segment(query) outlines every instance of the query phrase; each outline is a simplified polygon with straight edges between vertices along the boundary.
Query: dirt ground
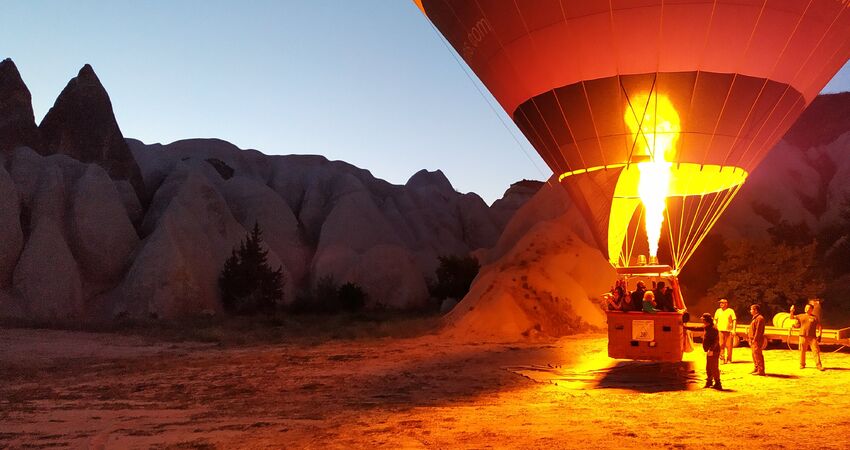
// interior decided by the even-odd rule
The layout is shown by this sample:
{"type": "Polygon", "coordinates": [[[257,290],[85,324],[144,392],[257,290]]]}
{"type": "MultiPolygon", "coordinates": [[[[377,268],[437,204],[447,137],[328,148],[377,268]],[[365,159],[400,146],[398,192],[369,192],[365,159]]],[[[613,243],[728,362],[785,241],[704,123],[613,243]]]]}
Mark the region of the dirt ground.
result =
{"type": "Polygon", "coordinates": [[[764,352],[769,377],[750,376],[751,360],[747,347],[735,349],[735,363],[720,366],[726,391],[703,389],[704,355],[699,349],[678,364],[632,363],[607,359],[604,335],[581,335],[550,342],[511,344],[479,343],[455,344],[436,334],[409,338],[370,338],[233,345],[163,341],[140,336],[26,329],[0,329],[0,447],[20,448],[408,448],[850,448],[850,353],[823,353],[825,371],[798,368],[798,353],[781,347],[764,352]]]}

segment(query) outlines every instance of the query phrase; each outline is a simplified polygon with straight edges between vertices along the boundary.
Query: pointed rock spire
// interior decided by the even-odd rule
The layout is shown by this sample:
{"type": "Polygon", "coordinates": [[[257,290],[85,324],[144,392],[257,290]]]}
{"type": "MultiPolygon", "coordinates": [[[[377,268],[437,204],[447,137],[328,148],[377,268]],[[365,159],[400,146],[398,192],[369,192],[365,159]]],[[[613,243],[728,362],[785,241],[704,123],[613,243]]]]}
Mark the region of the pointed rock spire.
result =
{"type": "Polygon", "coordinates": [[[34,119],[30,92],[24,83],[16,66],[11,59],[0,60],[0,152],[9,151],[19,146],[28,146],[38,151],[42,148],[40,135],[34,119]]]}
{"type": "Polygon", "coordinates": [[[71,79],[41,123],[39,129],[44,140],[44,154],[65,154],[85,163],[96,163],[105,169],[112,179],[129,181],[133,186],[139,198],[144,198],[144,188],[140,170],[121,132],[114,115],[111,102],[108,94],[90,65],[86,64],[80,70],[76,78],[71,79]]]}

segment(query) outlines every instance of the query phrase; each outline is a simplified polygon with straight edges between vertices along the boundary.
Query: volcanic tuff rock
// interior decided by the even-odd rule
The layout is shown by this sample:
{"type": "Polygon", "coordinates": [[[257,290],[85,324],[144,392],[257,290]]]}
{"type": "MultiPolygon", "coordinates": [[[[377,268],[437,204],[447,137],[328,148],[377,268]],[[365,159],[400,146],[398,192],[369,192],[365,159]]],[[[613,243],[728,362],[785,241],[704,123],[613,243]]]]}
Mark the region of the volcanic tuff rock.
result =
{"type": "Polygon", "coordinates": [[[554,337],[602,328],[606,320],[599,305],[599,296],[612,285],[616,277],[613,269],[598,249],[585,242],[591,242],[589,232],[563,189],[554,182],[546,184],[514,214],[496,245],[490,249],[476,252],[483,265],[468,293],[446,318],[446,334],[459,339],[489,339],[501,341],[512,341],[527,337],[554,337]]]}
{"type": "Polygon", "coordinates": [[[40,124],[39,129],[44,142],[43,154],[64,154],[84,163],[96,163],[105,169],[111,178],[118,180],[128,180],[133,187],[138,197],[144,198],[145,191],[139,168],[123,137],[115,118],[109,96],[91,66],[86,64],[79,72],[77,77],[70,80],[40,124]]]}
{"type": "Polygon", "coordinates": [[[536,194],[540,190],[544,183],[539,181],[529,180],[522,180],[512,184],[505,192],[502,197],[494,202],[490,209],[499,229],[503,229],[513,216],[516,211],[536,194]]]}
{"type": "Polygon", "coordinates": [[[172,187],[168,190],[160,189],[153,203],[164,204],[158,212],[152,232],[145,240],[127,275],[122,288],[123,297],[117,311],[132,316],[142,315],[163,318],[170,318],[207,311],[220,311],[222,307],[219,300],[217,281],[225,259],[244,236],[245,231],[233,217],[225,201],[210,181],[201,173],[190,168],[178,167],[162,185],[172,187]]]}
{"type": "MultiPolygon", "coordinates": [[[[9,280],[9,264],[13,267],[11,288],[1,297],[5,299],[0,305],[0,315],[17,317],[39,322],[76,323],[92,320],[96,312],[103,309],[99,295],[119,281],[129,260],[137,245],[138,239],[112,182],[100,167],[81,163],[64,155],[40,156],[27,147],[17,147],[6,161],[10,173],[0,168],[0,203],[4,203],[0,212],[2,247],[0,254],[0,275],[9,280]]],[[[9,287],[5,280],[0,287],[9,287]]]]}
{"type": "Polygon", "coordinates": [[[0,166],[0,244],[0,280],[0,288],[7,287],[11,282],[11,276],[23,246],[23,235],[20,224],[20,204],[16,187],[7,171],[0,166]]]}
{"type": "Polygon", "coordinates": [[[35,123],[31,100],[31,94],[21,78],[18,69],[10,59],[0,60],[0,153],[8,152],[19,146],[27,146],[38,150],[42,147],[40,134],[35,123]]]}
{"type": "Polygon", "coordinates": [[[91,281],[118,282],[124,273],[139,242],[139,238],[127,214],[115,185],[102,168],[94,165],[88,165],[85,172],[76,182],[71,193],[71,207],[69,211],[69,242],[81,268],[91,281]]]}
{"type": "Polygon", "coordinates": [[[850,93],[820,95],[789,131],[786,136],[767,156],[749,178],[715,228],[718,233],[728,237],[752,237],[765,236],[768,228],[783,220],[791,224],[804,223],[812,230],[817,230],[836,220],[843,202],[850,197],[850,108],[850,93]]]}
{"type": "Polygon", "coordinates": [[[458,194],[441,171],[419,171],[404,185],[393,185],[349,164],[312,155],[268,156],[218,140],[187,140],[164,145],[122,139],[108,96],[90,66],[86,66],[67,85],[38,129],[34,128],[29,94],[11,61],[3,63],[0,141],[12,146],[0,154],[0,236],[4,244],[0,252],[0,316],[47,322],[105,321],[118,316],[174,318],[222,309],[216,282],[224,261],[256,222],[262,227],[271,265],[283,267],[285,303],[324,277],[332,275],[337,283],[353,282],[362,286],[368,297],[367,305],[395,308],[419,307],[428,301],[426,277],[433,276],[440,255],[465,255],[479,248],[493,246],[508,215],[523,202],[512,187],[510,200],[500,202],[497,215],[475,194],[458,194]]]}
{"type": "Polygon", "coordinates": [[[252,150],[241,150],[224,141],[197,139],[177,142],[167,145],[146,145],[130,139],[130,146],[140,164],[146,184],[154,195],[141,227],[143,236],[153,235],[158,228],[160,219],[180,185],[172,174],[190,168],[203,176],[225,200],[236,220],[247,230],[257,221],[263,230],[267,246],[283,264],[287,293],[284,302],[293,301],[296,291],[306,289],[322,277],[331,276],[339,283],[352,282],[362,285],[369,298],[367,306],[381,305],[393,308],[421,307],[428,299],[425,277],[434,275],[438,255],[464,255],[477,248],[492,245],[500,233],[486,205],[477,195],[457,193],[442,173],[423,171],[414,175],[405,186],[393,185],[349,164],[309,155],[267,156],[252,150]]]}

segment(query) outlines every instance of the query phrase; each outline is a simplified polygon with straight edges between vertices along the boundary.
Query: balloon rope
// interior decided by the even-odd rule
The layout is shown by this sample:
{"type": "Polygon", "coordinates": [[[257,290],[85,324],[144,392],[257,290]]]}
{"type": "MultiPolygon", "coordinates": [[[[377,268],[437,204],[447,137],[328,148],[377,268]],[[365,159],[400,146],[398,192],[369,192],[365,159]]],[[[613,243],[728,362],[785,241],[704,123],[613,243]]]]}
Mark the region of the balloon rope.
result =
{"type": "Polygon", "coordinates": [[[547,182],[551,184],[550,179],[552,177],[546,175],[539,167],[521,143],[521,142],[507,124],[503,118],[475,81],[467,68],[461,62],[459,57],[453,50],[448,42],[439,32],[436,27],[430,19],[426,19],[436,36],[444,45],[455,61],[476,89],[482,98],[512,138],[519,148],[534,167],[547,182]]]}
{"type": "Polygon", "coordinates": [[[584,79],[581,82],[582,90],[584,94],[585,101],[589,112],[591,121],[599,148],[600,155],[602,160],[602,165],[607,167],[607,163],[604,150],[593,113],[592,108],[588,94],[586,88],[584,79]]]}
{"type": "MultiPolygon", "coordinates": [[[[716,136],[725,111],[739,74],[734,73],[722,106],[716,121],[703,157],[703,161],[707,160],[711,147],[716,136]]],[[[759,24],[766,8],[767,0],[765,0],[763,3],[748,39],[742,55],[746,56],[755,35],[759,24]]],[[[725,165],[732,150],[740,137],[740,133],[743,125],[737,134],[723,160],[723,165],[725,165]]]]}
{"type": "Polygon", "coordinates": [[[707,235],[709,230],[713,227],[731,203],[731,202],[738,193],[743,185],[742,183],[728,190],[720,208],[712,215],[712,220],[705,229],[705,231],[702,235],[686,253],[682,262],[683,267],[688,261],[707,235]]]}
{"type": "Polygon", "coordinates": [[[588,165],[585,161],[579,145],[576,139],[568,120],[567,119],[562,105],[561,104],[560,99],[554,89],[552,91],[557,105],[571,138],[575,144],[579,157],[581,164],[583,168],[587,168],[588,165]]]}
{"type": "MultiPolygon", "coordinates": [[[[559,170],[564,170],[557,161],[548,145],[524,109],[518,108],[516,111],[517,115],[521,115],[522,118],[536,138],[537,145],[534,145],[534,141],[531,142],[533,146],[537,149],[538,153],[542,153],[544,150],[552,162],[559,170]]],[[[535,105],[535,109],[540,120],[545,121],[541,116],[541,112],[535,105]]],[[[527,135],[525,137],[531,141],[531,137],[527,135]]],[[[571,169],[571,166],[566,168],[571,169]]]]}
{"type": "MultiPolygon", "coordinates": [[[[587,164],[584,160],[579,144],[573,133],[565,114],[555,89],[551,89],[550,91],[554,97],[561,115],[581,160],[581,164],[582,168],[587,168],[587,164]]],[[[544,117],[534,97],[532,97],[531,101],[557,148],[560,159],[564,160],[571,171],[572,169],[571,163],[567,162],[559,144],[547,121],[544,117]]],[[[537,44],[533,37],[529,27],[516,0],[514,0],[514,6],[518,16],[523,25],[529,40],[533,47],[536,54],[540,57],[537,44]]],[[[500,39],[496,38],[507,59],[509,54],[504,47],[500,39]]],[[[486,19],[486,15],[483,9],[476,0],[476,5],[481,13],[486,19]]],[[[557,78],[554,71],[551,75],[553,79],[557,78]]],[[[548,64],[544,64],[544,67],[552,67],[548,64]]],[[[559,160],[555,159],[556,164],[559,160]]]]}
{"type": "MultiPolygon", "coordinates": [[[[702,207],[706,195],[701,195],[697,212],[694,216],[694,221],[692,225],[699,222],[695,230],[692,226],[689,232],[683,248],[683,255],[696,248],[698,242],[702,240],[703,236],[701,236],[711,228],[706,226],[707,223],[712,223],[712,212],[719,199],[724,198],[731,189],[721,193],[711,194],[711,201],[703,213],[702,207]]],[[[683,261],[687,259],[683,257],[683,261]]]]}
{"type": "MultiPolygon", "coordinates": [[[[802,61],[797,71],[793,77],[791,82],[796,79],[807,65],[808,61],[809,61],[835,24],[839,21],[839,19],[845,12],[850,11],[850,8],[842,8],[840,11],[835,17],[819,40],[817,45],[813,46],[807,58],[802,61]]],[[[764,144],[771,143],[770,148],[783,136],[776,136],[790,113],[796,105],[796,101],[787,111],[782,120],[778,121],[773,131],[769,135],[764,144]],[[771,141],[776,141],[772,143],[771,141]]],[[[828,68],[831,61],[842,49],[840,46],[833,52],[833,55],[826,59],[818,73],[822,72],[828,68]]],[[[786,87],[779,101],[774,106],[770,113],[771,116],[778,105],[790,90],[791,84],[789,83],[786,87]]],[[[761,156],[758,152],[756,154],[750,157],[749,163],[751,163],[761,156]]],[[[749,150],[752,145],[752,141],[746,150],[739,158],[739,161],[742,161],[744,156],[749,150]]],[[[804,107],[807,106],[805,98],[800,99],[804,102],[804,107]]],[[[767,119],[762,125],[762,128],[767,123],[767,119]]],[[[756,135],[756,136],[761,132],[761,127],[756,135]]],[[[804,97],[805,93],[801,92],[804,97]]]]}
{"type": "MultiPolygon", "coordinates": [[[[744,160],[744,156],[748,154],[753,147],[765,126],[770,122],[777,107],[781,104],[792,85],[788,84],[780,97],[774,104],[767,116],[753,135],[753,138],[738,158],[737,164],[744,160]]],[[[805,8],[798,18],[793,30],[789,33],[784,45],[783,45],[778,57],[774,61],[769,73],[772,74],[776,72],[776,68],[779,67],[779,63],[793,40],[802,23],[814,0],[809,0],[805,8]]],[[[762,152],[757,151],[755,157],[751,157],[749,163],[751,163],[759,154],[769,150],[774,145],[768,140],[764,140],[760,146],[762,152]]],[[[758,104],[764,92],[763,88],[753,102],[753,107],[758,104]]],[[[743,130],[743,126],[738,131],[738,135],[734,138],[737,143],[743,130]]],[[[725,165],[731,153],[731,147],[723,161],[725,165]]],[[[767,76],[764,83],[767,84],[771,76],[767,76]]],[[[782,125],[783,120],[778,123],[777,128],[782,125]]],[[[789,107],[788,111],[792,110],[789,107]]]]}

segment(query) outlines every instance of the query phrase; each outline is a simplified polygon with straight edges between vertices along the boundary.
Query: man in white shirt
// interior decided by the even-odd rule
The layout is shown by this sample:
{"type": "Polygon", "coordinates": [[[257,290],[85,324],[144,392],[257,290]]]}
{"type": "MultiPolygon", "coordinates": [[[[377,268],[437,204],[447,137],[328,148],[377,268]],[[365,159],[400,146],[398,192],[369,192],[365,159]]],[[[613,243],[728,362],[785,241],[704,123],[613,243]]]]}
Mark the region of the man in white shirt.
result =
{"type": "Polygon", "coordinates": [[[719,300],[719,306],[714,315],[714,321],[719,333],[719,337],[721,352],[721,361],[725,364],[732,363],[732,351],[737,319],[734,310],[729,307],[727,299],[724,298],[719,300]]]}

